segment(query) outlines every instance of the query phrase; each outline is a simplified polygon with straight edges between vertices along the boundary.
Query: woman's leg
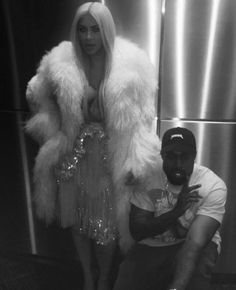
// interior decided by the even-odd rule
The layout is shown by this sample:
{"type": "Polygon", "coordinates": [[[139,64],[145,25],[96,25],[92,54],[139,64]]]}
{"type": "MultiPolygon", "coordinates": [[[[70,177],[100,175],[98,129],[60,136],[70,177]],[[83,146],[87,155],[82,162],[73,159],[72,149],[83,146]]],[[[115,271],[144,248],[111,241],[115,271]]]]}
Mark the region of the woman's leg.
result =
{"type": "Polygon", "coordinates": [[[113,241],[106,245],[101,245],[95,244],[95,251],[97,260],[97,264],[99,268],[99,275],[97,287],[97,290],[111,290],[112,288],[113,278],[113,274],[112,270],[114,270],[112,266],[114,266],[114,260],[115,254],[118,249],[117,245],[117,241],[113,241]]]}
{"type": "Polygon", "coordinates": [[[75,247],[83,270],[84,283],[83,290],[95,290],[94,276],[92,266],[92,264],[94,260],[92,249],[92,240],[87,237],[87,236],[80,233],[78,228],[73,226],[72,231],[72,235],[75,247]]]}

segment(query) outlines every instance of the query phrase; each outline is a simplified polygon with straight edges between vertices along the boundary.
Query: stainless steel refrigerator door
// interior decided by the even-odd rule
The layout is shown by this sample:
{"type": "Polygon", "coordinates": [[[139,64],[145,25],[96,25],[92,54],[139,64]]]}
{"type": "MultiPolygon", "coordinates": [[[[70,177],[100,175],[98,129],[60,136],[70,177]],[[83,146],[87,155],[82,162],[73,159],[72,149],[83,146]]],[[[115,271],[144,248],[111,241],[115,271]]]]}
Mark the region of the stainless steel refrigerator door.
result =
{"type": "Polygon", "coordinates": [[[235,244],[236,240],[236,198],[235,194],[236,186],[235,171],[236,149],[236,84],[235,80],[236,72],[236,1],[232,0],[178,0],[174,1],[166,0],[162,49],[160,93],[160,129],[161,135],[168,128],[178,125],[189,128],[195,133],[198,144],[198,151],[197,162],[210,168],[218,174],[225,182],[228,188],[228,195],[225,218],[222,229],[222,251],[215,271],[223,273],[236,273],[236,260],[231,258],[236,256],[235,244]]]}
{"type": "Polygon", "coordinates": [[[161,118],[167,119],[174,117],[192,119],[223,120],[236,120],[236,108],[235,104],[236,94],[236,84],[235,80],[236,68],[236,1],[232,0],[179,0],[171,1],[167,0],[166,5],[164,21],[164,40],[162,46],[163,54],[161,69],[161,118]]]}

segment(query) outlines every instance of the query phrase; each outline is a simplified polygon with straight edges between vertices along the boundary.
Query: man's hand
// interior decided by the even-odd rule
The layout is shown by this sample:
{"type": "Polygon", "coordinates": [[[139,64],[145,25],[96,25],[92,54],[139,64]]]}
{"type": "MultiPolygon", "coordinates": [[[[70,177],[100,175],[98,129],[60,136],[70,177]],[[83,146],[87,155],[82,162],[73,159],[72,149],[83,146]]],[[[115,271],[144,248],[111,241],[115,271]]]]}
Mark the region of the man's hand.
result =
{"type": "Polygon", "coordinates": [[[202,198],[199,194],[198,190],[201,186],[200,184],[189,186],[189,178],[184,184],[182,189],[178,196],[178,199],[175,208],[177,210],[180,212],[180,215],[184,214],[186,210],[190,207],[192,203],[194,203],[198,202],[200,198],[202,198]]]}

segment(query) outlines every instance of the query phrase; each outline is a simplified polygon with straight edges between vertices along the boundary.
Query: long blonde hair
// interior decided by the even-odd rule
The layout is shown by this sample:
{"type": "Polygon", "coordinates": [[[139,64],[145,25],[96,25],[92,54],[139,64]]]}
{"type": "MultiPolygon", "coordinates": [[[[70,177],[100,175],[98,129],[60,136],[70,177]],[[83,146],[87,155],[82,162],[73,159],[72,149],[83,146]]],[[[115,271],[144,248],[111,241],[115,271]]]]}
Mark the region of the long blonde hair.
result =
{"type": "Polygon", "coordinates": [[[78,24],[80,20],[84,15],[89,14],[95,19],[100,30],[102,40],[105,52],[105,67],[104,78],[101,83],[99,91],[99,100],[100,110],[104,118],[103,98],[105,93],[105,86],[111,70],[112,58],[116,32],[114,21],[110,11],[104,4],[97,2],[87,2],[82,5],[78,7],[73,20],[71,30],[71,40],[75,54],[77,59],[78,65],[83,67],[85,70],[84,56],[79,42],[77,28],[78,30],[78,24]]]}

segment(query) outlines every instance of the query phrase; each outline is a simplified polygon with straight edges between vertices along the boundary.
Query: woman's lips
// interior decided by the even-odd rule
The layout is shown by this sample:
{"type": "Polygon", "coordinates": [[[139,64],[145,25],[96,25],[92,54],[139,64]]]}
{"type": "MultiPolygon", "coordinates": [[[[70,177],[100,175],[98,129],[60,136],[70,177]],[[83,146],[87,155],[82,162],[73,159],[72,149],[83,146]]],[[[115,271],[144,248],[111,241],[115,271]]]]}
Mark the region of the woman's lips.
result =
{"type": "Polygon", "coordinates": [[[85,47],[88,48],[94,48],[95,46],[95,44],[85,44],[85,47]]]}

